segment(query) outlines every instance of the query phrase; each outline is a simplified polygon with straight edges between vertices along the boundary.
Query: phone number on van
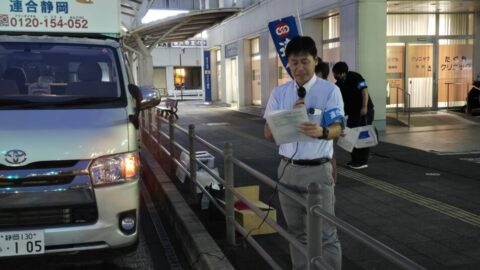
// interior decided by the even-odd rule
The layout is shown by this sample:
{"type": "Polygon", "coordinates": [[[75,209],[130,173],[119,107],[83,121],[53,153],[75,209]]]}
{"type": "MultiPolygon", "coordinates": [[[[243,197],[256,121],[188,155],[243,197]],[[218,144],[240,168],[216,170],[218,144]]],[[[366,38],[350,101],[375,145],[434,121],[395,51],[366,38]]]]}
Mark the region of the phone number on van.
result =
{"type": "Polygon", "coordinates": [[[66,20],[60,19],[48,19],[40,20],[36,18],[10,18],[9,22],[11,27],[26,27],[35,28],[39,27],[52,28],[58,28],[81,29],[88,29],[88,20],[84,19],[70,19],[66,20]]]}

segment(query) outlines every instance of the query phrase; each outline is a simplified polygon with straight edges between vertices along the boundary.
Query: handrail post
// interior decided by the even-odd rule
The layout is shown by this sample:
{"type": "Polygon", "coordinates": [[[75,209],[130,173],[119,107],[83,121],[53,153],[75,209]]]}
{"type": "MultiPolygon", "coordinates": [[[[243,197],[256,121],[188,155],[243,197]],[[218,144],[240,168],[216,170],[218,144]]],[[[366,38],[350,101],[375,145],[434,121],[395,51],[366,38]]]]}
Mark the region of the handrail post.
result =
{"type": "Polygon", "coordinates": [[[189,188],[190,196],[193,202],[197,202],[197,194],[196,189],[197,189],[196,185],[197,179],[197,164],[196,160],[195,141],[195,125],[191,124],[189,126],[189,138],[190,168],[190,179],[189,188]]]}
{"type": "Polygon", "coordinates": [[[226,227],[226,237],[228,245],[235,245],[235,231],[234,208],[234,195],[233,193],[234,183],[233,151],[231,143],[227,142],[224,147],[224,167],[225,189],[225,205],[226,227]]]}
{"type": "Polygon", "coordinates": [[[174,127],[174,117],[172,113],[169,117],[169,142],[170,162],[170,174],[172,177],[175,173],[175,167],[174,159],[175,157],[174,152],[175,144],[174,146],[175,140],[174,132],[175,134],[174,127]]]}
{"type": "Polygon", "coordinates": [[[310,183],[307,188],[308,191],[307,198],[307,237],[308,270],[318,269],[315,263],[315,261],[322,258],[322,243],[323,245],[322,234],[323,226],[321,217],[313,212],[316,207],[322,207],[321,185],[317,183],[310,183]]]}

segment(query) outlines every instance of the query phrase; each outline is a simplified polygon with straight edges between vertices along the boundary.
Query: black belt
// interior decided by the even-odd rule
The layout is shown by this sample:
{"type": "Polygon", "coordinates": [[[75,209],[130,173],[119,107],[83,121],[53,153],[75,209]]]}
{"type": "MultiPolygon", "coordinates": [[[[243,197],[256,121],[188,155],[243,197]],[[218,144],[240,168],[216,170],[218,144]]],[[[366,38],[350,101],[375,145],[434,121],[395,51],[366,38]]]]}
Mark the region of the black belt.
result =
{"type": "Polygon", "coordinates": [[[295,165],[306,166],[316,166],[321,165],[325,163],[330,162],[330,159],[328,158],[322,158],[306,160],[302,159],[292,159],[282,156],[282,159],[287,162],[295,165]]]}

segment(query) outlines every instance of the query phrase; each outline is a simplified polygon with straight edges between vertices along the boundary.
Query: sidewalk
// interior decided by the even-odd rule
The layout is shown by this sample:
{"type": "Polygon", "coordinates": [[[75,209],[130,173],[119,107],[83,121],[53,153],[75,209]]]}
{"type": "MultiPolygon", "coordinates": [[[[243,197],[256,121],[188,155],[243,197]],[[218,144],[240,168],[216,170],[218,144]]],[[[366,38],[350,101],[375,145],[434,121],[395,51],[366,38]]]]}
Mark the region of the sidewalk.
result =
{"type": "MultiPolygon", "coordinates": [[[[398,251],[428,269],[480,269],[480,171],[477,163],[480,159],[480,145],[478,141],[480,131],[479,118],[465,118],[452,113],[441,112],[433,114],[414,114],[411,127],[388,125],[385,133],[380,136],[381,143],[372,150],[369,168],[354,172],[344,166],[349,159],[349,154],[337,148],[337,158],[339,166],[336,193],[337,202],[336,207],[337,216],[398,251]],[[431,126],[424,125],[431,122],[431,126]]],[[[194,123],[198,135],[220,148],[228,141],[233,143],[235,156],[249,165],[275,179],[278,160],[274,144],[263,139],[263,121],[257,112],[248,114],[219,106],[190,101],[179,103],[179,124],[184,127],[194,123]]],[[[344,259],[344,269],[399,269],[341,232],[340,237],[342,243],[344,259]]],[[[269,251],[288,269],[289,266],[287,245],[278,235],[257,237],[271,247],[269,251]]],[[[246,257],[229,249],[230,259],[237,269],[253,269],[241,265],[252,265],[261,260],[250,254],[246,257]]],[[[236,186],[256,183],[247,174],[235,171],[236,186]]],[[[272,191],[262,186],[262,199],[268,198],[272,191]]],[[[216,158],[216,166],[222,171],[222,159],[216,158]]],[[[279,224],[284,221],[279,210],[279,224]]],[[[274,200],[274,206],[279,209],[278,201],[274,200]]]]}

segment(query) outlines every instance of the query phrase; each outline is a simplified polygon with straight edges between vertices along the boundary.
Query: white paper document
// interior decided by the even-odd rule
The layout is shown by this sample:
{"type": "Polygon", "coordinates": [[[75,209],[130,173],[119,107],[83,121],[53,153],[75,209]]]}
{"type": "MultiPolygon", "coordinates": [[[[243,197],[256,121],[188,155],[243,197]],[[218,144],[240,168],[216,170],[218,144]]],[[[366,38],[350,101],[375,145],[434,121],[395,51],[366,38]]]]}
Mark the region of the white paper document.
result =
{"type": "Polygon", "coordinates": [[[302,107],[290,110],[284,110],[274,111],[268,114],[266,118],[271,131],[275,141],[277,145],[299,141],[313,141],[317,139],[315,139],[306,135],[302,133],[297,130],[298,125],[302,122],[309,121],[307,116],[306,109],[302,107]]]}
{"type": "Polygon", "coordinates": [[[345,135],[346,136],[340,136],[337,142],[337,145],[345,150],[351,153],[358,139],[359,133],[357,130],[346,127],[344,131],[345,135]]]}

